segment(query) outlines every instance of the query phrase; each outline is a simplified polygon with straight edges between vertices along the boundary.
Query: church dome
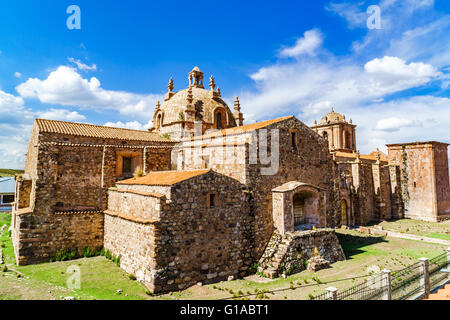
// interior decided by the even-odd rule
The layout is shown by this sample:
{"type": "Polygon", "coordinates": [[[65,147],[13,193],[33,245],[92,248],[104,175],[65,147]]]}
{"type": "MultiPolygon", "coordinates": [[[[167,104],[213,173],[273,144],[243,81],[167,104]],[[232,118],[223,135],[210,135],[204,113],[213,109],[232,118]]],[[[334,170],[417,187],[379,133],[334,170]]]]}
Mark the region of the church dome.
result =
{"type": "Polygon", "coordinates": [[[200,121],[207,127],[223,129],[236,126],[236,121],[233,114],[227,104],[221,97],[220,89],[216,87],[214,78],[211,76],[209,84],[210,90],[205,89],[203,83],[203,72],[196,66],[189,74],[189,84],[187,88],[176,92],[173,91],[174,85],[171,78],[168,87],[168,91],[162,104],[157,104],[154,117],[154,129],[159,130],[174,124],[187,122],[200,121]],[[216,124],[220,121],[220,125],[216,124]]]}
{"type": "MultiPolygon", "coordinates": [[[[211,91],[198,87],[192,87],[192,97],[195,110],[195,120],[199,121],[200,120],[209,123],[214,123],[214,113],[218,108],[222,108],[227,113],[229,117],[233,116],[227,104],[219,97],[212,97],[211,91]]],[[[184,114],[188,105],[187,101],[189,93],[189,88],[177,92],[169,99],[163,102],[160,107],[161,112],[163,112],[164,116],[162,124],[163,125],[181,121],[184,117],[179,114],[184,114]]]]}
{"type": "Polygon", "coordinates": [[[335,123],[346,123],[345,116],[339,113],[333,111],[335,110],[332,108],[331,112],[328,113],[322,118],[320,123],[321,125],[335,123]]]}

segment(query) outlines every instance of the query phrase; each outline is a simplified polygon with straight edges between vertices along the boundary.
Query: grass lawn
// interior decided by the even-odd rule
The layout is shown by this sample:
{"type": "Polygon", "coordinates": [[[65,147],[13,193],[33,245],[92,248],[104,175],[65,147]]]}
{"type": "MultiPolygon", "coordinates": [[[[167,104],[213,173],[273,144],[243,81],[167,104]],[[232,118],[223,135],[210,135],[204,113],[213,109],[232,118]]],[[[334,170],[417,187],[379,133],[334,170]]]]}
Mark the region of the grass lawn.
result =
{"type": "Polygon", "coordinates": [[[17,175],[15,174],[20,174],[24,173],[24,170],[6,169],[0,169],[0,177],[11,177],[17,175]]]}
{"type": "MultiPolygon", "coordinates": [[[[310,294],[316,295],[324,292],[325,288],[331,285],[343,289],[359,283],[364,279],[350,279],[343,281],[329,283],[325,282],[366,275],[368,267],[377,266],[381,269],[387,268],[393,270],[401,269],[423,257],[433,257],[443,252],[446,247],[440,245],[402,239],[376,237],[349,230],[336,230],[337,234],[345,252],[347,260],[334,263],[331,268],[315,272],[305,271],[283,278],[269,279],[254,275],[241,279],[200,286],[196,285],[182,291],[156,296],[150,296],[146,294],[146,290],[139,282],[130,280],[127,274],[114,263],[104,257],[85,258],[76,260],[18,267],[15,266],[11,241],[7,235],[2,235],[0,240],[4,246],[4,254],[9,267],[22,275],[19,279],[14,271],[0,272],[0,299],[59,299],[63,297],[72,296],[78,299],[216,299],[231,298],[235,295],[250,295],[248,299],[307,299],[310,294]],[[66,282],[69,276],[66,272],[68,267],[75,265],[81,269],[81,288],[73,290],[67,288],[66,282]],[[120,288],[124,292],[120,294],[116,293],[120,288]],[[276,291],[271,294],[265,291],[276,291]]],[[[5,223],[9,224],[9,215],[0,214],[0,225],[5,223]]]]}
{"type": "Polygon", "coordinates": [[[450,220],[443,222],[439,223],[433,222],[426,222],[408,219],[399,219],[401,220],[385,221],[373,225],[382,226],[384,230],[406,233],[440,239],[446,240],[450,240],[450,220]]]}

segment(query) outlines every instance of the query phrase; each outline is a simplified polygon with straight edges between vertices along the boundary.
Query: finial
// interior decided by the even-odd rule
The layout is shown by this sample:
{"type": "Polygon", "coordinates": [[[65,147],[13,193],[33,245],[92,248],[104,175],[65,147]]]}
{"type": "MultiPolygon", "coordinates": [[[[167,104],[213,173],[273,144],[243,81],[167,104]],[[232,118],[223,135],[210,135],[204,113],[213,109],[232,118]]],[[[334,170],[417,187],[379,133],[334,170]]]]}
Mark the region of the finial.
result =
{"type": "Polygon", "coordinates": [[[357,163],[361,162],[360,157],[360,152],[358,149],[356,152],[356,161],[357,163]]]}
{"type": "Polygon", "coordinates": [[[240,104],[239,99],[236,95],[234,103],[234,110],[238,112],[240,112],[240,104]]]}
{"type": "Polygon", "coordinates": [[[314,125],[317,125],[317,120],[314,120],[314,125]]]}
{"type": "Polygon", "coordinates": [[[161,101],[157,100],[156,105],[156,110],[160,109],[160,102],[161,101]]]}
{"type": "Polygon", "coordinates": [[[172,76],[169,81],[168,88],[169,92],[172,92],[174,88],[174,82],[172,76]]]}
{"type": "Polygon", "coordinates": [[[332,106],[331,108],[331,112],[335,113],[334,112],[334,107],[332,106]]]}
{"type": "Polygon", "coordinates": [[[215,84],[215,80],[213,76],[211,75],[210,79],[209,86],[210,87],[213,92],[214,90],[216,85],[215,84]]]}
{"type": "Polygon", "coordinates": [[[352,120],[351,117],[349,123],[352,124],[352,120]]]}
{"type": "Polygon", "coordinates": [[[219,87],[217,90],[217,91],[219,98],[221,95],[221,91],[219,87]]]}
{"type": "Polygon", "coordinates": [[[189,103],[187,104],[192,104],[193,100],[192,86],[190,86],[188,90],[186,101],[189,103]]]}

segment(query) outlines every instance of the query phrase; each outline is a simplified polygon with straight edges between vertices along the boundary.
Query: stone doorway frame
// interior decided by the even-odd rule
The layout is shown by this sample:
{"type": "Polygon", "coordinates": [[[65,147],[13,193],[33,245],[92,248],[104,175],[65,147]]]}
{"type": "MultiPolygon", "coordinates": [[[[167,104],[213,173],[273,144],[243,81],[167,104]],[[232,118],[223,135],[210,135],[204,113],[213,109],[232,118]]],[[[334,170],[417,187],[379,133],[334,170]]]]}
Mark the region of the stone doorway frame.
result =
{"type": "Polygon", "coordinates": [[[284,234],[287,232],[294,232],[294,195],[301,193],[310,194],[314,201],[318,201],[316,213],[317,215],[317,225],[323,225],[327,224],[324,221],[325,217],[324,208],[326,212],[326,201],[325,190],[313,185],[296,181],[291,181],[271,190],[272,192],[273,218],[274,226],[280,234],[284,234]]]}

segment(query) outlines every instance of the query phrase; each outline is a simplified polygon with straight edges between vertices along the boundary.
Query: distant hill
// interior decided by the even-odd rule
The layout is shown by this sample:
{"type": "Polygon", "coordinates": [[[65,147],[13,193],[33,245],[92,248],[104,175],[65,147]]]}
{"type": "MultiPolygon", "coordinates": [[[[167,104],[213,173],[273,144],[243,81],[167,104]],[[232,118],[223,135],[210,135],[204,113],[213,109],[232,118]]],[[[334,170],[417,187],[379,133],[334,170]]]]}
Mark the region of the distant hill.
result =
{"type": "Polygon", "coordinates": [[[9,177],[17,175],[15,174],[20,174],[24,173],[24,170],[6,169],[0,169],[0,177],[9,177]]]}

